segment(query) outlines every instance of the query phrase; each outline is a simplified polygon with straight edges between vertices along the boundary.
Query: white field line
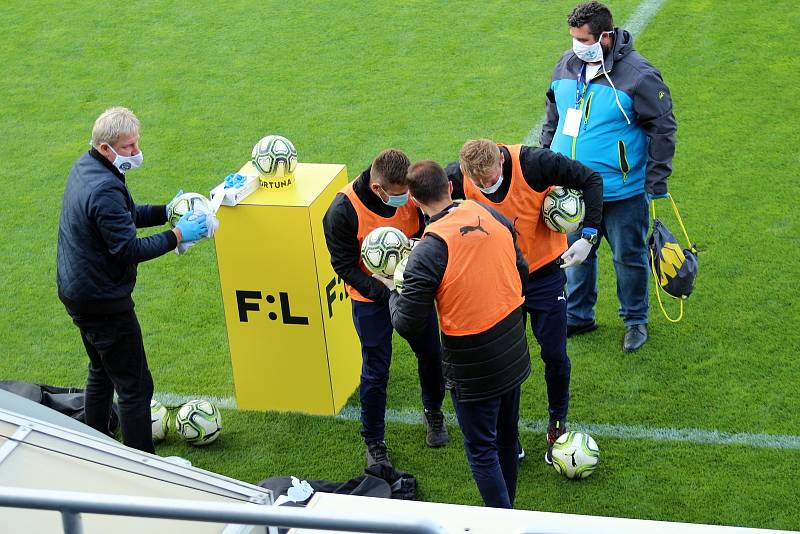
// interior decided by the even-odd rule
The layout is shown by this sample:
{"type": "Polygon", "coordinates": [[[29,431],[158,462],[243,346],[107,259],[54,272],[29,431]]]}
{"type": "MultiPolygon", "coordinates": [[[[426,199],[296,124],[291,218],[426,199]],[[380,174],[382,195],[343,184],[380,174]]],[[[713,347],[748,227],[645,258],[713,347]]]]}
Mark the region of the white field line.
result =
{"type": "MultiPolygon", "coordinates": [[[[639,35],[647,26],[660,9],[667,0],[644,0],[638,7],[627,22],[628,23],[621,27],[625,29],[635,36],[639,35]]],[[[542,127],[546,117],[543,116],[533,128],[529,131],[522,144],[529,146],[538,146],[538,142],[542,127]]]]}
{"type": "MultiPolygon", "coordinates": [[[[584,431],[596,437],[605,437],[621,439],[645,439],[658,441],[677,442],[717,445],[740,445],[758,448],[779,449],[800,449],[800,436],[792,435],[742,433],[721,432],[712,430],[690,428],[653,428],[636,425],[586,423],[569,421],[569,429],[584,431]]],[[[228,409],[237,409],[236,400],[232,397],[217,397],[204,395],[191,396],[160,392],[153,396],[167,407],[175,407],[194,399],[203,399],[211,401],[218,407],[228,409]]],[[[386,422],[414,425],[422,425],[422,411],[386,409],[386,422]]],[[[519,425],[521,432],[545,434],[547,421],[520,418],[519,425]]],[[[345,406],[336,418],[351,421],[360,421],[360,408],[356,406],[345,406]]],[[[445,413],[449,425],[457,425],[454,413],[445,413]]]]}

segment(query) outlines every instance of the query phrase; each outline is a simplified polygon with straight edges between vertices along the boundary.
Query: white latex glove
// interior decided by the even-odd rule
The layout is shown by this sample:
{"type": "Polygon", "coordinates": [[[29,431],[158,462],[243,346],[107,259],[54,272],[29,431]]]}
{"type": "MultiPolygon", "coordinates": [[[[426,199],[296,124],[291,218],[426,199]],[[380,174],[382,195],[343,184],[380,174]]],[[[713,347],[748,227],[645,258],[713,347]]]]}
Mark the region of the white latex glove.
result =
{"type": "Polygon", "coordinates": [[[578,265],[584,262],[588,256],[592,248],[592,244],[586,239],[581,238],[576,241],[573,244],[565,253],[560,256],[563,261],[561,268],[563,269],[578,265]]]}
{"type": "Polygon", "coordinates": [[[372,277],[376,279],[382,283],[391,291],[395,291],[395,284],[393,278],[389,278],[378,274],[373,274],[372,277]]]}

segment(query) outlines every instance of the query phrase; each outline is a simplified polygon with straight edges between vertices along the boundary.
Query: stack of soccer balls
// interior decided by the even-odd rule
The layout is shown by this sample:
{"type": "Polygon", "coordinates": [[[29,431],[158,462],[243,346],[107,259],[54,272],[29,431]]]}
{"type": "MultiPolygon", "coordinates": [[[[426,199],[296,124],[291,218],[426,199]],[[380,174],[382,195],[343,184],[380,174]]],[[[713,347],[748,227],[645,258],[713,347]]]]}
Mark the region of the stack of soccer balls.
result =
{"type": "Polygon", "coordinates": [[[542,204],[542,217],[547,227],[556,232],[565,233],[571,233],[577,231],[580,227],[583,221],[585,209],[582,193],[579,191],[562,187],[553,187],[546,196],[542,204]]]}
{"type": "Polygon", "coordinates": [[[269,135],[262,138],[254,147],[251,154],[251,162],[260,175],[260,181],[263,188],[280,189],[283,180],[288,184],[297,166],[298,161],[297,152],[292,142],[286,138],[279,135],[269,135]]]}
{"type": "MultiPolygon", "coordinates": [[[[218,409],[210,402],[206,400],[192,400],[180,406],[174,420],[174,427],[176,431],[187,443],[197,446],[208,445],[217,439],[222,429],[221,415],[218,409]]],[[[162,440],[166,437],[169,427],[169,416],[167,408],[159,401],[151,400],[151,418],[153,441],[157,442],[162,440]]]]}

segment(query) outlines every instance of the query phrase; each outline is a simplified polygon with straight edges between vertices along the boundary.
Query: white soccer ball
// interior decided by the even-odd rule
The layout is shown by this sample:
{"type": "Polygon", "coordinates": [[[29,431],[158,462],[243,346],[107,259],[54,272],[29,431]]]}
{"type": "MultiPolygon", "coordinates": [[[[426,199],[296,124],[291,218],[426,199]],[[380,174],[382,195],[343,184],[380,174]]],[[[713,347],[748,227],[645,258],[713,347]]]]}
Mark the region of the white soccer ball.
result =
{"type": "Polygon", "coordinates": [[[269,135],[264,137],[254,146],[251,156],[253,165],[263,178],[281,178],[285,176],[290,176],[294,171],[298,163],[297,152],[291,141],[284,137],[277,135],[269,135]]]}
{"type": "Polygon", "coordinates": [[[168,431],[168,426],[169,416],[167,408],[163,404],[156,400],[150,400],[152,435],[153,442],[158,442],[164,439],[168,431]]]}
{"type": "Polygon", "coordinates": [[[181,406],[178,411],[175,418],[175,429],[184,440],[190,444],[198,446],[206,445],[216,440],[220,433],[222,428],[220,411],[212,403],[206,400],[192,400],[181,406]]]}
{"type": "Polygon", "coordinates": [[[547,227],[554,231],[562,233],[570,233],[576,231],[581,225],[583,221],[585,209],[582,193],[577,190],[569,189],[562,187],[555,187],[545,196],[542,206],[542,216],[547,227]]]}
{"type": "Polygon", "coordinates": [[[572,479],[582,479],[591,475],[598,466],[600,459],[600,451],[595,441],[590,435],[580,432],[566,432],[555,441],[552,448],[552,464],[555,470],[566,477],[572,479]]]}
{"type": "Polygon", "coordinates": [[[404,288],[404,274],[407,263],[409,256],[405,255],[397,265],[394,271],[393,276],[396,291],[401,295],[404,288]]]}
{"type": "Polygon", "coordinates": [[[213,207],[210,200],[203,195],[198,193],[188,192],[180,195],[169,205],[168,220],[170,225],[174,228],[182,217],[190,211],[205,215],[213,213],[213,207]]]}
{"type": "Polygon", "coordinates": [[[380,227],[371,231],[363,240],[361,250],[361,257],[364,264],[370,272],[384,276],[392,277],[397,265],[411,250],[408,238],[398,229],[391,227],[380,227]]]}

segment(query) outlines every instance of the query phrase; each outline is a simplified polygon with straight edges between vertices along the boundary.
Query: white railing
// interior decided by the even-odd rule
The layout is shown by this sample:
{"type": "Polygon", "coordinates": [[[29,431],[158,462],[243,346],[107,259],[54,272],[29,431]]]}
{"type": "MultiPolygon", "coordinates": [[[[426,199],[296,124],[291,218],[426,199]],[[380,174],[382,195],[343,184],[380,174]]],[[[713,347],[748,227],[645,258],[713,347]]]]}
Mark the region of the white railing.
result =
{"type": "Polygon", "coordinates": [[[57,511],[61,513],[64,534],[83,534],[81,513],[141,517],[261,526],[308,528],[350,532],[363,532],[387,534],[441,534],[445,532],[442,527],[429,519],[410,519],[398,517],[374,516],[363,514],[353,517],[300,508],[288,508],[250,504],[220,503],[174,499],[163,499],[133,496],[108,495],[92,493],[30,489],[0,486],[0,507],[8,507],[57,511]]]}

